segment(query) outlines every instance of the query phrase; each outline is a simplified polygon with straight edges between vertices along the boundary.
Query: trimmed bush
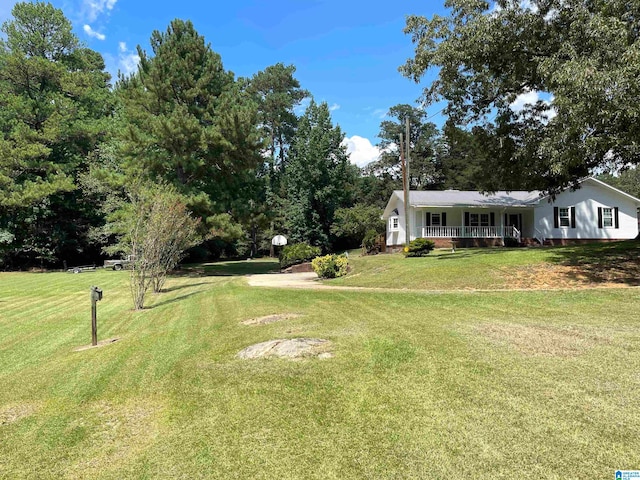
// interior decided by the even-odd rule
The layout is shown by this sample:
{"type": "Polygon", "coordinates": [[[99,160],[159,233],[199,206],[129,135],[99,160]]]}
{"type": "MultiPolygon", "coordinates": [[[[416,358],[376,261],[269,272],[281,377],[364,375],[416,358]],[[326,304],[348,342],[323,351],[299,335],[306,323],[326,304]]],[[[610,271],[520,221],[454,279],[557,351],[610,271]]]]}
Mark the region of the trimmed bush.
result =
{"type": "Polygon", "coordinates": [[[299,243],[297,244],[287,245],[282,250],[279,257],[280,265],[282,269],[295,265],[310,261],[321,254],[321,249],[318,247],[314,247],[304,243],[299,243]]]}
{"type": "Polygon", "coordinates": [[[346,275],[348,268],[348,260],[346,256],[333,254],[314,258],[312,261],[312,266],[315,273],[322,278],[334,278],[346,275]]]}
{"type": "Polygon", "coordinates": [[[405,247],[403,252],[404,252],[405,257],[421,257],[426,256],[435,248],[435,243],[431,240],[426,239],[422,238],[418,238],[410,242],[408,247],[405,247]]]}
{"type": "Polygon", "coordinates": [[[370,228],[366,233],[362,241],[362,246],[366,254],[376,254],[380,252],[379,240],[380,234],[376,233],[378,232],[370,228]]]}

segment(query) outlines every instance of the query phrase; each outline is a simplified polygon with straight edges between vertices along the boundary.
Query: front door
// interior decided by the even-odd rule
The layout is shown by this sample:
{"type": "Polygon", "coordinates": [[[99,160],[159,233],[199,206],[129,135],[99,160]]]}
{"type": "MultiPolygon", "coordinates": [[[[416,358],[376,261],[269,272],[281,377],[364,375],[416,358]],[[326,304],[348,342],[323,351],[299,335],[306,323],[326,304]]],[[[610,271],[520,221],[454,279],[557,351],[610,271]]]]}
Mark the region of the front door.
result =
{"type": "Polygon", "coordinates": [[[521,227],[519,223],[519,215],[517,214],[509,214],[508,217],[507,226],[513,226],[517,228],[519,230],[521,230],[521,227]]]}

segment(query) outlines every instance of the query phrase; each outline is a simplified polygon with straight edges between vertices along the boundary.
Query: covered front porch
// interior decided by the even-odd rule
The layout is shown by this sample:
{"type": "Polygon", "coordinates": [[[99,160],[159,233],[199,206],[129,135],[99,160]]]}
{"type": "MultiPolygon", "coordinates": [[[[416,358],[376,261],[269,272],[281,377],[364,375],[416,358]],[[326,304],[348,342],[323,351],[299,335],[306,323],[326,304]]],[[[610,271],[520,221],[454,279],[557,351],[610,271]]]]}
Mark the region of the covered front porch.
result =
{"type": "Polygon", "coordinates": [[[504,245],[507,238],[518,244],[522,242],[524,237],[533,237],[533,209],[525,208],[443,207],[423,208],[414,207],[414,225],[411,238],[425,238],[434,239],[439,246],[455,241],[459,246],[504,245]]]}

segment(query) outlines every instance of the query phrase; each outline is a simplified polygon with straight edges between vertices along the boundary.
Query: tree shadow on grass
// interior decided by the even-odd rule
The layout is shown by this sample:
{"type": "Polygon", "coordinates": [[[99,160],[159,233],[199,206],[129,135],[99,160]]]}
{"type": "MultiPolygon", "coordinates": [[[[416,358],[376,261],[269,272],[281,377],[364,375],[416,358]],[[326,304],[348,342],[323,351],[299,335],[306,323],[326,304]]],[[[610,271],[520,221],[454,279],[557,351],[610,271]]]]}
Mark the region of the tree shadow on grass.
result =
{"type": "Polygon", "coordinates": [[[160,293],[165,294],[163,293],[168,293],[187,288],[191,288],[193,287],[205,285],[209,285],[209,283],[205,282],[200,282],[198,283],[192,283],[183,285],[179,285],[168,288],[163,288],[160,293]]]}
{"type": "Polygon", "coordinates": [[[514,249],[507,249],[503,247],[486,247],[488,248],[468,250],[461,248],[454,252],[442,253],[433,256],[439,260],[454,260],[464,258],[478,257],[481,256],[497,254],[504,254],[505,251],[514,249]]]}
{"type": "Polygon", "coordinates": [[[191,276],[195,277],[210,276],[239,276],[261,274],[277,273],[280,271],[278,259],[270,259],[268,260],[252,260],[230,261],[225,261],[210,263],[185,265],[178,271],[172,273],[172,276],[191,276]]]}
{"type": "Polygon", "coordinates": [[[624,284],[632,286],[640,286],[640,242],[635,240],[610,243],[601,243],[576,246],[558,247],[553,252],[552,262],[561,265],[573,267],[574,272],[567,275],[574,279],[594,283],[605,283],[624,284]]]}
{"type": "Polygon", "coordinates": [[[199,290],[197,291],[183,294],[173,298],[164,300],[154,304],[148,307],[145,307],[145,311],[147,308],[154,309],[166,305],[178,302],[203,292],[203,290],[199,290]]]}

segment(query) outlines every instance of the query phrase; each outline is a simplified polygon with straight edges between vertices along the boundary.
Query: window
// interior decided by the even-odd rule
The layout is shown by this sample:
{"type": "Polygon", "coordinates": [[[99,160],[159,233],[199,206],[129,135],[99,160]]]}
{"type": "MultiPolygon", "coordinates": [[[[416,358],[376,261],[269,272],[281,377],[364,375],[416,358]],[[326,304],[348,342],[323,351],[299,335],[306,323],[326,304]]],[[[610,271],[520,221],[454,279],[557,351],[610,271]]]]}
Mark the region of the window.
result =
{"type": "Polygon", "coordinates": [[[560,227],[570,227],[571,223],[570,216],[570,209],[567,207],[560,207],[559,210],[559,223],[560,227]]]}
{"type": "Polygon", "coordinates": [[[603,207],[602,210],[602,223],[603,227],[613,227],[613,209],[611,208],[603,207]]]}
{"type": "Polygon", "coordinates": [[[397,217],[390,217],[389,220],[389,230],[392,231],[397,231],[399,228],[399,218],[397,217]]]}
{"type": "Polygon", "coordinates": [[[441,226],[441,217],[439,213],[433,213],[431,216],[431,226],[441,226]]]}
{"type": "Polygon", "coordinates": [[[471,213],[469,216],[469,226],[474,226],[472,227],[481,226],[489,226],[489,214],[481,214],[471,213]]]}

